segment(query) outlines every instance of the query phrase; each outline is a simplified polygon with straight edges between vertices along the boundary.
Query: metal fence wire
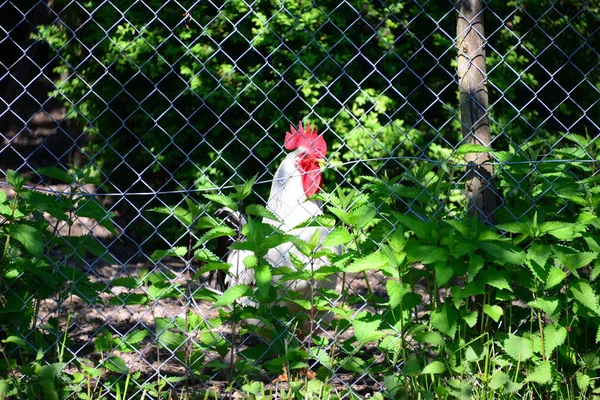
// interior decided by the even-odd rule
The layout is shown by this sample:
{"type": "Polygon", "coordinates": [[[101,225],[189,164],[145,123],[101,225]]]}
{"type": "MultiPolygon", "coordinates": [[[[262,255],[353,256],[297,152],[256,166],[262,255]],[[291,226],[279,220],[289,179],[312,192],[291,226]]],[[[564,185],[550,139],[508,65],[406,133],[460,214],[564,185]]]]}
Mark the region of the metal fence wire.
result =
{"type": "MultiPolygon", "coordinates": [[[[203,233],[192,224],[215,213],[204,194],[234,194],[234,187],[258,175],[247,203],[266,204],[276,169],[289,152],[284,147],[285,134],[300,121],[316,126],[329,147],[322,183],[326,194],[362,190],[369,177],[397,180],[412,188],[409,197],[396,193],[399,212],[425,219],[442,214],[461,218],[466,215],[465,187],[473,173],[460,145],[477,144],[491,147],[488,163],[497,179],[493,188],[495,220],[525,221],[544,205],[552,205],[555,215],[568,218],[582,190],[577,179],[597,176],[600,85],[600,4],[596,1],[488,1],[483,3],[480,44],[476,50],[485,63],[477,66],[489,104],[482,117],[473,116],[472,126],[485,124],[490,140],[478,141],[460,131],[466,123],[461,108],[457,21],[462,17],[454,1],[387,1],[111,0],[0,1],[0,166],[5,177],[10,169],[26,175],[28,186],[44,193],[98,199],[112,215],[116,230],[92,216],[76,217],[72,224],[52,222],[57,237],[94,237],[95,251],[81,254],[72,239],[69,246],[47,245],[51,271],[61,275],[65,264],[80,273],[62,278],[92,289],[51,293],[37,307],[30,332],[19,338],[35,347],[36,331],[55,337],[45,350],[69,343],[64,361],[73,369],[86,365],[109,371],[99,384],[114,397],[117,379],[130,374],[139,385],[126,394],[130,398],[188,388],[192,379],[195,389],[227,388],[231,364],[240,371],[268,361],[274,346],[292,345],[283,331],[267,339],[240,325],[234,330],[208,298],[220,290],[207,282],[207,274],[193,277],[206,263],[189,257],[187,244],[199,242],[203,233]],[[72,183],[36,172],[41,167],[54,167],[85,178],[72,183]]],[[[353,335],[352,326],[324,327],[309,367],[324,367],[328,382],[354,396],[363,396],[368,390],[393,392],[388,376],[377,369],[377,357],[349,360],[343,367],[326,364],[338,345],[353,335]]],[[[385,276],[380,273],[339,275],[336,302],[345,290],[353,315],[376,313],[374,297],[385,298],[385,276]]],[[[289,331],[303,321],[286,319],[289,331]]],[[[6,183],[2,188],[11,199],[13,187],[6,183]]],[[[5,297],[17,289],[0,286],[5,297]]],[[[208,242],[198,249],[217,250],[208,242]]],[[[382,207],[370,197],[371,206],[382,207]]]]}

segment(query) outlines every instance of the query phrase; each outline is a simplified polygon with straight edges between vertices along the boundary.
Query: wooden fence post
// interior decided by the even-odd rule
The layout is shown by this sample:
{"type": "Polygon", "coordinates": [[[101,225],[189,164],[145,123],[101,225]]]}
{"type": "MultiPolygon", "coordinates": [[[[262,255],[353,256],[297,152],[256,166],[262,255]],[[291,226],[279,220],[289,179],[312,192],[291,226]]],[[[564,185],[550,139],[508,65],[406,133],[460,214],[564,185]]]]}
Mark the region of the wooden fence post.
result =
{"type": "MultiPolygon", "coordinates": [[[[456,44],[458,51],[457,60],[460,91],[460,111],[464,143],[481,145],[489,148],[491,139],[487,113],[488,105],[488,96],[486,82],[487,77],[485,57],[485,41],[483,10],[481,0],[461,0],[456,3],[457,15],[457,39],[456,44]]],[[[495,220],[494,215],[496,208],[496,192],[493,180],[493,169],[490,153],[470,153],[465,155],[467,167],[466,195],[468,199],[467,213],[471,216],[476,216],[480,221],[494,224],[495,220]]]]}

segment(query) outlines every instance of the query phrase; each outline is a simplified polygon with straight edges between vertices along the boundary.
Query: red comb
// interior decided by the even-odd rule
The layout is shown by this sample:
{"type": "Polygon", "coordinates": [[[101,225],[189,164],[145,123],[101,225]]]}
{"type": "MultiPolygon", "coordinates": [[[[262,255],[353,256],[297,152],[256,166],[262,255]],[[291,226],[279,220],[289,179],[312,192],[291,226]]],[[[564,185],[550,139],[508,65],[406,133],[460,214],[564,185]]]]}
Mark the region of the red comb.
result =
{"type": "Polygon", "coordinates": [[[306,123],[306,130],[302,127],[302,122],[300,122],[297,130],[290,124],[290,132],[286,132],[285,141],[285,149],[292,151],[297,149],[300,147],[305,147],[310,152],[314,152],[317,158],[325,158],[327,151],[327,146],[322,136],[317,134],[316,126],[313,123],[312,130],[310,123],[306,123]]]}

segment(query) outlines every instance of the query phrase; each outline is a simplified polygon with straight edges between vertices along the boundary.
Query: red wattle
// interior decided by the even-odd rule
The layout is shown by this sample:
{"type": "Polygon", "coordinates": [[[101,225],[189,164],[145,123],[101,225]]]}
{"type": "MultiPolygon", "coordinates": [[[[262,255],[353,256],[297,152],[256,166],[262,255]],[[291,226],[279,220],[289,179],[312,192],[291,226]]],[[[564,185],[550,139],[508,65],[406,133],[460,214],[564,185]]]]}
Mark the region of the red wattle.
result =
{"type": "Polygon", "coordinates": [[[313,160],[307,159],[306,158],[299,162],[301,177],[303,187],[306,197],[309,197],[319,192],[322,184],[322,175],[321,170],[318,163],[313,160]]]}

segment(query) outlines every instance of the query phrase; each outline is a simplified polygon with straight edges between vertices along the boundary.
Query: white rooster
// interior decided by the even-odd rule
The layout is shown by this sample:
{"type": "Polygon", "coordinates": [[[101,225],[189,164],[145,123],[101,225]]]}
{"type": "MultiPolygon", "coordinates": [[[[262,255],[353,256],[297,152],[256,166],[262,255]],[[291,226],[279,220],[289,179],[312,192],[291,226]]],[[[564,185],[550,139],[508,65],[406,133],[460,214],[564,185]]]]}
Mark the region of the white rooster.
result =
{"type": "MultiPolygon", "coordinates": [[[[324,162],[327,151],[327,146],[322,136],[317,134],[316,127],[306,124],[306,130],[300,122],[297,131],[292,125],[286,134],[284,145],[286,149],[290,151],[279,166],[274,176],[266,208],[279,218],[280,222],[265,218],[263,222],[274,226],[286,233],[308,242],[318,230],[321,244],[330,231],[328,227],[312,227],[294,228],[299,224],[322,214],[320,201],[308,198],[319,192],[322,182],[321,166],[324,162]]],[[[269,250],[265,258],[272,268],[281,267],[293,267],[291,254],[301,260],[305,269],[316,269],[329,264],[327,258],[310,259],[303,255],[292,243],[285,243],[269,250]]],[[[218,278],[223,290],[227,287],[239,284],[254,285],[254,269],[247,269],[243,262],[252,252],[243,250],[231,250],[226,258],[231,267],[227,275],[218,278]]],[[[336,275],[330,275],[327,279],[314,282],[303,280],[286,282],[287,288],[300,294],[301,298],[309,299],[317,288],[333,289],[336,284],[336,275]]],[[[246,221],[239,213],[227,208],[220,208],[215,215],[239,232],[246,221]]],[[[292,304],[287,304],[293,314],[301,310],[292,304]]],[[[334,253],[340,254],[341,248],[332,248],[334,253]]],[[[302,328],[304,334],[311,334],[302,328]]],[[[229,245],[234,241],[229,238],[229,245]]]]}

